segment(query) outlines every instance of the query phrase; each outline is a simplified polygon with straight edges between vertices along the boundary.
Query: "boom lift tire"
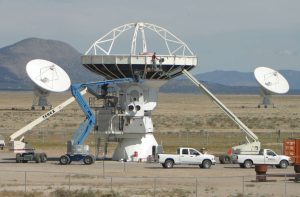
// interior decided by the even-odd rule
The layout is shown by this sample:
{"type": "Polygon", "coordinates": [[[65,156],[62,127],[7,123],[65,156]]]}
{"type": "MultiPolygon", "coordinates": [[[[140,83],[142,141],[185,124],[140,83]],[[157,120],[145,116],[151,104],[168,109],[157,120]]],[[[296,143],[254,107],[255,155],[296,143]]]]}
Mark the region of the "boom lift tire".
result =
{"type": "Polygon", "coordinates": [[[228,164],[232,163],[231,157],[228,155],[221,155],[219,158],[220,163],[223,164],[228,164]]]}
{"type": "Polygon", "coordinates": [[[92,165],[90,164],[94,163],[94,158],[90,155],[86,155],[83,159],[84,164],[87,165],[92,165]]]}
{"type": "Polygon", "coordinates": [[[36,163],[41,163],[41,154],[37,153],[35,155],[35,159],[36,163]]]}
{"type": "Polygon", "coordinates": [[[21,154],[19,153],[17,154],[16,155],[16,163],[21,163],[21,154]]]}
{"type": "Polygon", "coordinates": [[[59,160],[60,164],[63,165],[68,165],[70,163],[70,159],[68,155],[62,155],[59,160]]]}
{"type": "Polygon", "coordinates": [[[42,164],[43,162],[44,164],[47,160],[47,155],[45,153],[41,153],[40,156],[42,164]]]}

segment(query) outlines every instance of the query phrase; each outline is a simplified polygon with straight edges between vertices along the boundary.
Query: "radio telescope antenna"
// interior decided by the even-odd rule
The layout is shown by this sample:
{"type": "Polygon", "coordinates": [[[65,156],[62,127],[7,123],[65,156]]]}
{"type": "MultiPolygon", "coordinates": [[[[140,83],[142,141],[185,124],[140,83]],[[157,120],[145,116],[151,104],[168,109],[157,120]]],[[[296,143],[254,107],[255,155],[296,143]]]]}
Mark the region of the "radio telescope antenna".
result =
{"type": "Polygon", "coordinates": [[[52,109],[52,105],[48,102],[47,98],[51,92],[62,92],[68,90],[71,84],[70,78],[66,72],[62,68],[55,64],[49,61],[40,59],[35,59],[28,62],[26,66],[26,71],[29,77],[35,85],[34,90],[34,96],[33,103],[31,109],[34,110],[36,106],[40,106],[44,110],[46,106],[50,106],[52,109]]]}
{"type": "MultiPolygon", "coordinates": [[[[129,23],[115,28],[97,40],[92,44],[81,58],[82,65],[89,70],[94,73],[111,80],[126,78],[131,78],[136,80],[125,84],[118,84],[117,90],[120,94],[114,94],[116,98],[118,110],[114,109],[114,105],[109,105],[109,102],[104,102],[103,107],[107,111],[101,111],[97,110],[97,123],[96,128],[98,128],[96,138],[98,151],[100,146],[104,146],[101,150],[106,150],[104,141],[109,142],[112,135],[117,139],[119,143],[114,152],[112,159],[117,160],[124,159],[128,161],[146,161],[149,155],[151,156],[155,151],[160,149],[153,134],[154,130],[151,114],[156,107],[159,88],[169,80],[182,74],[182,69],[190,70],[197,66],[197,58],[187,45],[183,41],[166,29],[150,23],[139,22],[137,23],[129,23]]],[[[106,153],[103,152],[104,158],[106,153]]]]}
{"type": "Polygon", "coordinates": [[[289,85],[287,80],[277,71],[267,67],[257,67],[254,71],[254,75],[257,81],[260,85],[260,94],[261,100],[258,105],[259,109],[262,104],[266,109],[268,105],[274,105],[271,101],[271,95],[274,94],[284,94],[288,92],[289,90],[289,85]]]}

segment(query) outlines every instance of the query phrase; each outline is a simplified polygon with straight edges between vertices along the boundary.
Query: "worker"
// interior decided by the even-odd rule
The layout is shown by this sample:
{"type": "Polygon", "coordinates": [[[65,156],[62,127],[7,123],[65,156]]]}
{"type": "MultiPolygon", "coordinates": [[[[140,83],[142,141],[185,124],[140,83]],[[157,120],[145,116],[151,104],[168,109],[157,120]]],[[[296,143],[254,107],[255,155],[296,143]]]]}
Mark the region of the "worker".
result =
{"type": "Polygon", "coordinates": [[[156,60],[159,60],[159,58],[157,58],[156,53],[155,51],[152,56],[152,60],[151,60],[154,65],[156,65],[156,60]]]}

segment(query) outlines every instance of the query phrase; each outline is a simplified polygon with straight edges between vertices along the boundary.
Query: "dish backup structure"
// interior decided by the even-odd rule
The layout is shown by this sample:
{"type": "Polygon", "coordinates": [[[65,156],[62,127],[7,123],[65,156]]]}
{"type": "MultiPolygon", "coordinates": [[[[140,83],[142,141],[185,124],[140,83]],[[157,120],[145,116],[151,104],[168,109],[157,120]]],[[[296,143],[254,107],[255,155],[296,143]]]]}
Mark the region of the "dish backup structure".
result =
{"type": "Polygon", "coordinates": [[[146,161],[149,156],[155,154],[158,150],[158,144],[153,134],[154,130],[153,123],[151,115],[157,104],[157,97],[159,88],[169,80],[182,74],[182,69],[190,70],[197,65],[197,58],[186,44],[169,31],[163,28],[153,24],[139,22],[126,24],[115,28],[93,43],[82,57],[82,65],[91,71],[109,80],[124,78],[133,78],[135,82],[114,85],[113,87],[102,86],[99,91],[95,90],[95,97],[89,100],[90,107],[94,109],[96,117],[96,123],[94,129],[97,144],[96,155],[102,154],[105,158],[107,152],[108,142],[119,142],[111,159],[116,160],[139,161],[146,161]]]}

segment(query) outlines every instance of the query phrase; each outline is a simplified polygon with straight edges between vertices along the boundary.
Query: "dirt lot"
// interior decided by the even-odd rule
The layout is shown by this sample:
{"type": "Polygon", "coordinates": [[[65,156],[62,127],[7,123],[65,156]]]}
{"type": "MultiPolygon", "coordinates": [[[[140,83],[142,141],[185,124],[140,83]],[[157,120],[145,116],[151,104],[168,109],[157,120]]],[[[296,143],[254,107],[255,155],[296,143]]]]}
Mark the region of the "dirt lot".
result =
{"type": "MultiPolygon", "coordinates": [[[[217,165],[208,170],[202,169],[195,166],[183,166],[168,170],[164,169],[158,164],[132,163],[126,163],[110,161],[98,161],[92,166],[79,165],[79,163],[68,166],[58,165],[56,158],[65,152],[66,142],[85,117],[75,102],[67,108],[44,123],[34,128],[27,138],[37,149],[47,152],[51,160],[45,164],[30,163],[26,164],[17,164],[14,160],[14,154],[7,151],[0,152],[0,182],[1,190],[23,191],[38,192],[48,195],[57,188],[61,188],[73,190],[82,188],[86,189],[114,191],[119,192],[120,196],[243,196],[300,196],[299,183],[290,182],[288,177],[268,177],[269,181],[264,183],[256,183],[254,169],[241,169],[236,165],[217,165]]],[[[162,141],[167,150],[173,150],[177,146],[191,146],[197,148],[208,146],[210,153],[216,154],[222,151],[226,153],[227,148],[239,142],[244,136],[219,109],[204,96],[198,95],[160,94],[158,106],[153,114],[156,136],[158,142],[162,141]]],[[[273,100],[277,108],[257,109],[258,96],[231,95],[219,96],[219,98],[255,132],[260,135],[263,145],[268,146],[280,143],[285,137],[300,137],[300,96],[275,96],[273,100]],[[277,135],[277,130],[281,130],[281,136],[277,135]]],[[[9,135],[45,112],[40,110],[30,111],[32,92],[0,92],[0,133],[8,139],[9,135]]],[[[50,98],[54,106],[68,98],[69,94],[59,95],[54,93],[50,98]]],[[[283,169],[269,168],[268,173],[294,173],[293,168],[283,169]]],[[[92,134],[86,142],[93,145],[92,134]]]]}
{"type": "MultiPolygon", "coordinates": [[[[1,190],[14,191],[18,190],[30,192],[42,192],[46,195],[59,188],[75,190],[84,189],[86,190],[91,189],[94,191],[112,190],[117,192],[122,196],[155,196],[173,196],[197,196],[216,196],[240,196],[243,194],[246,196],[285,196],[300,196],[299,184],[289,180],[289,177],[268,177],[268,182],[256,182],[255,172],[254,168],[250,169],[242,169],[233,164],[224,165],[218,164],[209,169],[201,169],[196,166],[176,166],[172,169],[163,169],[160,164],[152,163],[126,163],[111,161],[97,161],[94,165],[88,166],[77,163],[67,166],[58,165],[54,157],[49,160],[53,160],[43,164],[30,163],[24,164],[17,164],[11,159],[14,155],[7,153],[2,153],[0,160],[0,178],[1,190]]],[[[293,173],[293,166],[286,169],[280,169],[269,167],[268,174],[288,174],[293,173]]]]}

